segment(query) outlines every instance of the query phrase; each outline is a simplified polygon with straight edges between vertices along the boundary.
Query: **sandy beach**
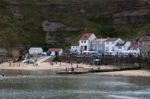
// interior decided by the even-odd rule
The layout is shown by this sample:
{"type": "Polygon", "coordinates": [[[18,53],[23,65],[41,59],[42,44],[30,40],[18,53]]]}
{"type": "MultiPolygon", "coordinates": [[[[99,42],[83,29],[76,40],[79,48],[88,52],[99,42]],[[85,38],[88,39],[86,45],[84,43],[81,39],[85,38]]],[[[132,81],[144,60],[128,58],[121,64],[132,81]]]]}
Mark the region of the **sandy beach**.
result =
{"type": "MultiPolygon", "coordinates": [[[[53,63],[53,64],[46,62],[45,63],[41,63],[37,65],[22,63],[17,63],[11,64],[11,67],[9,63],[6,63],[0,64],[0,68],[1,72],[2,70],[9,71],[7,70],[12,71],[14,70],[15,71],[19,70],[22,71],[35,71],[33,72],[40,71],[55,71],[53,72],[61,71],[65,71],[67,67],[68,71],[71,67],[74,67],[75,72],[76,71],[80,71],[82,72],[90,70],[93,68],[93,69],[97,69],[99,67],[97,66],[90,65],[84,64],[72,64],[61,62],[62,63],[56,62],[58,63],[54,62],[53,63]]],[[[120,71],[108,72],[103,72],[95,73],[93,74],[99,75],[103,75],[118,76],[143,76],[150,77],[150,70],[128,70],[124,71],[120,71]]],[[[116,68],[115,66],[107,65],[102,66],[104,65],[100,66],[101,69],[111,69],[116,68]]]]}
{"type": "Polygon", "coordinates": [[[97,75],[104,75],[117,76],[137,76],[150,77],[150,70],[124,70],[126,71],[121,71],[109,72],[95,73],[97,75]]]}
{"type": "Polygon", "coordinates": [[[44,63],[40,63],[37,65],[38,64],[33,64],[19,63],[12,63],[11,65],[8,63],[6,63],[0,64],[0,68],[1,70],[4,69],[10,69],[14,70],[12,69],[19,70],[64,70],[67,68],[65,67],[70,68],[72,67],[77,68],[77,65],[78,65],[79,68],[82,68],[87,69],[92,67],[90,65],[80,64],[73,64],[66,63],[60,62],[62,63],[59,62],[55,63],[57,62],[53,62],[53,64],[46,62],[44,63]]]}
{"type": "MultiPolygon", "coordinates": [[[[0,64],[0,68],[1,70],[3,69],[7,69],[12,70],[10,69],[14,70],[12,69],[19,70],[65,70],[66,68],[70,69],[68,68],[74,67],[75,70],[91,70],[93,67],[93,69],[97,69],[99,66],[90,65],[84,64],[80,63],[82,64],[73,63],[73,64],[61,62],[62,63],[58,62],[53,62],[53,64],[46,62],[42,63],[40,63],[37,65],[22,63],[13,63],[12,62],[11,67],[9,63],[6,63],[0,64]]],[[[100,68],[103,69],[109,69],[116,68],[110,65],[105,66],[101,65],[100,68]]]]}

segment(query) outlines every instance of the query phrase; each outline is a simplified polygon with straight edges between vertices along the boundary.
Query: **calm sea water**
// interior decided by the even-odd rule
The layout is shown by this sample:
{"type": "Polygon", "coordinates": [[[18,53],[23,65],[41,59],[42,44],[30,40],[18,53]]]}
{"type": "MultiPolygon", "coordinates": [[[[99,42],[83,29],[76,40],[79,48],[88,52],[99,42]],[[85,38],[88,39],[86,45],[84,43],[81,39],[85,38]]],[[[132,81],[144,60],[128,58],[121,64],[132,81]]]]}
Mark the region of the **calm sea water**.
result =
{"type": "Polygon", "coordinates": [[[150,99],[150,78],[148,77],[125,77],[107,76],[103,76],[92,74],[85,74],[83,75],[50,75],[36,76],[38,75],[32,76],[29,75],[25,76],[12,76],[0,77],[0,99],[150,99]]]}

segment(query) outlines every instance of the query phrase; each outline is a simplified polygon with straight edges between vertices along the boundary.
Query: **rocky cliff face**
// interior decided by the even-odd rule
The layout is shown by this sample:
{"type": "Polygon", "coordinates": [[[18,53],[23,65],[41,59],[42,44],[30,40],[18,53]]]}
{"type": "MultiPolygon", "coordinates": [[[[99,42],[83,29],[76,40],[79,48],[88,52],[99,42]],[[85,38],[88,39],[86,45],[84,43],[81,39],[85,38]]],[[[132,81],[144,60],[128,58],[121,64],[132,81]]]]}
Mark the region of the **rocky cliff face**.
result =
{"type": "Polygon", "coordinates": [[[136,36],[136,32],[140,32],[141,31],[146,33],[150,33],[150,5],[149,0],[52,0],[0,0],[0,40],[1,44],[0,46],[4,45],[13,46],[20,44],[35,45],[41,45],[45,44],[45,40],[46,34],[45,32],[49,32],[50,36],[51,37],[55,36],[53,41],[56,41],[59,47],[61,45],[65,46],[69,44],[74,42],[73,39],[78,39],[79,35],[84,32],[88,31],[89,32],[95,32],[97,36],[110,37],[116,36],[128,38],[132,38],[136,36]],[[125,34],[128,33],[128,35],[125,34]]]}
{"type": "Polygon", "coordinates": [[[114,18],[113,24],[118,25],[126,25],[131,24],[129,25],[139,24],[143,24],[147,22],[148,20],[149,22],[150,16],[150,9],[148,6],[147,8],[137,9],[135,10],[123,11],[119,13],[117,13],[113,15],[113,20],[114,18]]]}

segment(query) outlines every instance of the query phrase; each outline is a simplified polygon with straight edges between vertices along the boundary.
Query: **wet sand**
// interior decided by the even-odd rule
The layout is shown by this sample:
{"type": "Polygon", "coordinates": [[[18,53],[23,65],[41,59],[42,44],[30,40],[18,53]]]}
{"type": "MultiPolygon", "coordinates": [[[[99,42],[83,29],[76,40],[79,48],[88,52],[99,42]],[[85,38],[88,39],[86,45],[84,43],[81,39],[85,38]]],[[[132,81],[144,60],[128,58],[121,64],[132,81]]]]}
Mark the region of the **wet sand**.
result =
{"type": "Polygon", "coordinates": [[[117,76],[137,76],[150,77],[150,70],[127,70],[125,71],[120,71],[110,72],[96,73],[94,74],[99,75],[104,75],[117,76]]]}

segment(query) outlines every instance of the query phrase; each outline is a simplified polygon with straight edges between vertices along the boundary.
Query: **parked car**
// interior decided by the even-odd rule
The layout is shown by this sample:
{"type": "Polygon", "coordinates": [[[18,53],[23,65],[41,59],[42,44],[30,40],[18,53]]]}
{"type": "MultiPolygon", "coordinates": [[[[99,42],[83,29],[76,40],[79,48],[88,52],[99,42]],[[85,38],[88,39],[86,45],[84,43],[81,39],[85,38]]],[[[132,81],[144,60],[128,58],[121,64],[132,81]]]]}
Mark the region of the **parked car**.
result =
{"type": "Polygon", "coordinates": [[[102,65],[102,61],[99,59],[93,59],[90,64],[93,65],[102,65]]]}

